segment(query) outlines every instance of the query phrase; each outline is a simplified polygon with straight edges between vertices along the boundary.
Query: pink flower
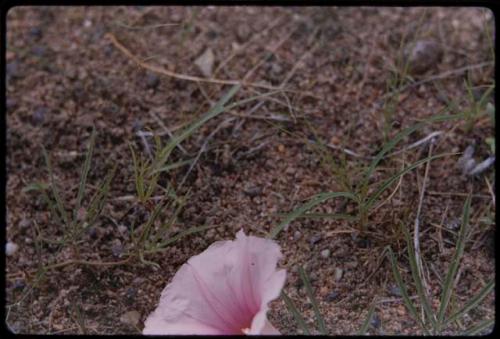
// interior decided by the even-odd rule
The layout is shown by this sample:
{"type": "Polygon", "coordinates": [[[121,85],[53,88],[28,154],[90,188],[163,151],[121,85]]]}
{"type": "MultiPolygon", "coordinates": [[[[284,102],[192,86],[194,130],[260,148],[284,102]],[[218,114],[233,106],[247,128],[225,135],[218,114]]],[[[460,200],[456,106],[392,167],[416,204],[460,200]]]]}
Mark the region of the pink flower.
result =
{"type": "Polygon", "coordinates": [[[156,334],[160,335],[181,334],[280,334],[267,319],[268,303],[278,297],[286,279],[286,270],[276,270],[277,261],[281,258],[280,247],[274,241],[247,235],[241,229],[237,234],[235,240],[215,242],[200,254],[190,258],[187,263],[182,266],[162,293],[158,307],[146,320],[143,334],[156,334]]]}

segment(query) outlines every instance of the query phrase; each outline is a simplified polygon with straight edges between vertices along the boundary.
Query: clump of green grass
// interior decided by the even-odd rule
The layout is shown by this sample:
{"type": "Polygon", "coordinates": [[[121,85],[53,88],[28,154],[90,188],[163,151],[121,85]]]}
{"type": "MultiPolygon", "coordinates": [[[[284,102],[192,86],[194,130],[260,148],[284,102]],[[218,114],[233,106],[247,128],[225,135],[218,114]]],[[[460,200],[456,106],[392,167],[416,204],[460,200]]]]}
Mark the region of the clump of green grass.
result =
{"type": "Polygon", "coordinates": [[[55,241],[48,238],[38,229],[39,233],[37,239],[43,241],[61,245],[72,244],[80,238],[82,234],[94,224],[101,214],[109,193],[111,183],[116,169],[116,165],[110,170],[101,183],[97,185],[97,189],[90,199],[87,205],[83,206],[88,175],[91,167],[91,163],[95,145],[96,132],[93,128],[91,135],[84,162],[81,170],[77,195],[75,205],[70,209],[68,202],[64,202],[55,179],[51,162],[50,157],[42,145],[42,151],[49,177],[49,184],[38,182],[29,185],[22,190],[25,192],[33,191],[41,193],[42,198],[49,208],[52,216],[56,224],[62,225],[64,235],[61,241],[55,241]],[[72,209],[72,213],[67,212],[72,209]]]}
{"type": "MultiPolygon", "coordinates": [[[[436,310],[432,307],[428,296],[425,290],[421,272],[420,272],[411,237],[406,227],[402,226],[407,246],[411,273],[417,294],[419,303],[424,311],[422,317],[418,311],[417,307],[410,299],[408,293],[408,284],[405,284],[398,269],[394,253],[390,247],[386,249],[389,257],[395,279],[401,291],[404,303],[411,315],[421,327],[425,334],[440,335],[445,334],[445,330],[452,324],[460,320],[465,314],[478,306],[488,295],[494,288],[495,283],[493,280],[486,284],[477,295],[473,297],[461,308],[454,308],[450,303],[456,284],[456,278],[460,263],[463,256],[467,239],[470,214],[471,196],[469,195],[463,207],[463,212],[462,221],[458,236],[455,252],[447,272],[443,286],[438,310],[436,310]]],[[[488,319],[465,331],[462,335],[475,335],[483,332],[494,324],[494,319],[488,319]]]]}
{"type": "MultiPolygon", "coordinates": [[[[380,162],[388,156],[390,151],[402,140],[416,131],[429,124],[464,118],[460,113],[455,115],[436,115],[412,126],[400,132],[391,140],[386,143],[382,149],[372,160],[366,169],[361,172],[361,178],[356,185],[350,181],[344,181],[340,180],[342,187],[347,191],[335,192],[323,192],[313,196],[304,204],[285,215],[281,222],[269,232],[268,237],[273,238],[277,236],[285,226],[297,218],[310,216],[307,212],[324,202],[334,198],[343,198],[355,203],[357,207],[355,214],[351,215],[345,215],[325,216],[330,217],[349,219],[357,222],[361,231],[365,230],[368,221],[368,217],[382,194],[397,180],[403,175],[415,169],[426,162],[439,158],[451,155],[450,153],[439,154],[424,158],[413,163],[400,170],[395,174],[379,182],[375,183],[375,187],[369,183],[380,162]]],[[[348,178],[350,173],[345,166],[335,165],[336,171],[341,173],[340,178],[348,178]]],[[[325,148],[320,142],[320,147],[325,148]]],[[[312,213],[310,217],[316,217],[312,213]]]]}

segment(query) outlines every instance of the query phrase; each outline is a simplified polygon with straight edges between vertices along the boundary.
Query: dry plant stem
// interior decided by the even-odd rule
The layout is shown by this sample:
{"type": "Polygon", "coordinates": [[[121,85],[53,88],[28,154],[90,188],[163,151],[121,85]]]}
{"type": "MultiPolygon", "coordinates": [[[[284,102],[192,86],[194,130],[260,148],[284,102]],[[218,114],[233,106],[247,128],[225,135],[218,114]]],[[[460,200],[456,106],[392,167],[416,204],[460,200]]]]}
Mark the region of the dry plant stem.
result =
{"type": "MultiPolygon", "coordinates": [[[[274,55],[277,51],[297,30],[297,27],[296,29],[292,30],[283,38],[276,44],[271,48],[267,51],[273,55],[274,55]]],[[[267,55],[263,58],[247,72],[243,78],[243,81],[247,80],[253,73],[265,63],[267,58],[268,58],[268,55],[267,55]]]]}
{"type": "MultiPolygon", "coordinates": [[[[174,139],[174,136],[170,130],[161,120],[154,112],[150,111],[149,112],[150,116],[154,119],[171,139],[174,139]]],[[[188,153],[180,143],[176,143],[176,147],[180,149],[179,150],[185,154],[189,154],[188,153]]]]}
{"type": "MultiPolygon", "coordinates": [[[[280,87],[284,87],[288,82],[294,75],[297,70],[302,64],[304,60],[315,52],[318,48],[320,44],[319,42],[318,42],[313,45],[313,47],[309,49],[306,53],[304,53],[294,65],[280,85],[280,87]]],[[[316,31],[312,34],[316,34],[317,31],[316,31]]]]}
{"type": "Polygon", "coordinates": [[[485,181],[488,188],[489,193],[490,193],[493,205],[493,207],[494,209],[496,205],[495,202],[495,193],[494,193],[491,185],[487,177],[485,175],[485,181]]]}
{"type": "Polygon", "coordinates": [[[286,91],[286,89],[280,88],[278,87],[261,84],[245,82],[246,81],[235,80],[211,79],[181,74],[169,71],[161,67],[156,66],[145,63],[129,51],[124,45],[120,43],[112,33],[108,33],[104,36],[109,39],[113,44],[117,48],[125,55],[141,67],[146,69],[152,72],[160,74],[177,79],[190,81],[197,82],[201,82],[225,85],[239,85],[265,89],[270,90],[281,90],[286,91]]]}
{"type": "Polygon", "coordinates": [[[390,92],[384,95],[381,99],[385,99],[388,97],[392,96],[397,93],[400,93],[408,89],[420,86],[420,85],[437,80],[439,80],[450,77],[457,76],[469,70],[486,67],[488,66],[492,66],[495,64],[492,62],[484,62],[479,64],[471,65],[467,66],[453,70],[447,71],[439,74],[404,86],[396,91],[390,92]]]}
{"type": "Polygon", "coordinates": [[[443,226],[445,218],[446,218],[447,212],[449,208],[450,203],[448,201],[444,212],[439,226],[436,231],[438,236],[438,240],[439,240],[438,244],[440,252],[440,253],[444,253],[444,245],[442,231],[443,226]]]}
{"type": "Polygon", "coordinates": [[[214,72],[214,76],[225,66],[242,50],[246,50],[246,47],[252,42],[263,36],[272,29],[276,27],[281,22],[284,17],[285,16],[281,16],[276,19],[267,27],[263,30],[256,34],[255,34],[241,46],[240,47],[237,51],[232,52],[227,58],[223,60],[215,70],[214,72]]]}
{"type": "MultiPolygon", "coordinates": [[[[91,261],[79,260],[70,260],[63,262],[43,267],[46,272],[47,271],[58,269],[71,265],[85,265],[90,266],[107,267],[123,265],[129,263],[132,257],[126,257],[128,258],[120,261],[112,262],[91,261]]],[[[10,278],[16,277],[20,274],[26,274],[24,273],[17,272],[17,273],[8,274],[7,277],[10,278]]],[[[33,274],[37,272],[34,270],[29,272],[29,274],[33,274]]]]}
{"type": "MultiPolygon", "coordinates": [[[[422,262],[420,248],[419,238],[420,218],[421,211],[427,182],[428,178],[428,174],[430,165],[430,160],[426,165],[424,177],[420,194],[419,202],[417,210],[417,214],[415,219],[414,228],[414,245],[416,261],[417,263],[418,273],[421,277],[423,284],[427,290],[429,289],[424,275],[422,262]]],[[[428,157],[431,157],[433,144],[431,143],[429,148],[428,157]]]]}
{"type": "Polygon", "coordinates": [[[179,185],[179,188],[183,186],[184,183],[194,167],[203,152],[205,152],[208,143],[215,134],[221,129],[226,126],[236,118],[229,118],[225,120],[220,124],[208,135],[195,158],[181,181],[179,185]]]}
{"type": "MultiPolygon", "coordinates": [[[[373,208],[370,212],[370,214],[374,213],[377,210],[384,205],[389,201],[390,201],[397,191],[401,185],[404,175],[401,175],[399,179],[398,183],[395,188],[393,192],[389,195],[390,196],[377,206],[373,208]]],[[[403,170],[405,165],[405,163],[403,159],[401,170],[403,170]]]]}

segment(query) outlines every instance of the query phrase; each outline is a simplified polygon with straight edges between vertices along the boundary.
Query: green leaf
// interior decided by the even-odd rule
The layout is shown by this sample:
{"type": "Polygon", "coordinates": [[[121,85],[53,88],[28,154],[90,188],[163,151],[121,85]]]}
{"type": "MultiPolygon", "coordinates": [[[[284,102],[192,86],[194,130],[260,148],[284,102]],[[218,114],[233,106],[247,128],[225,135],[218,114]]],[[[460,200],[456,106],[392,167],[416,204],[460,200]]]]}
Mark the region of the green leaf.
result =
{"type": "Polygon", "coordinates": [[[397,267],[397,263],[393,252],[391,247],[388,246],[387,249],[388,256],[390,261],[395,280],[401,292],[402,297],[405,305],[414,319],[419,322],[420,325],[426,334],[430,334],[426,326],[420,317],[417,311],[408,295],[406,286],[403,281],[399,271],[397,267]]]}
{"type": "Polygon", "coordinates": [[[356,201],[357,197],[353,194],[348,192],[328,192],[326,193],[321,193],[314,196],[306,203],[300,207],[288,214],[282,222],[272,229],[268,235],[268,238],[272,238],[276,237],[283,228],[292,221],[299,217],[309,210],[329,199],[339,197],[344,197],[356,201]]]}
{"type": "Polygon", "coordinates": [[[369,327],[375,310],[376,304],[375,299],[374,299],[370,308],[368,312],[367,317],[364,322],[361,328],[358,333],[358,335],[365,335],[369,327]]]}
{"type": "Polygon", "coordinates": [[[293,302],[283,290],[281,294],[281,295],[288,309],[292,314],[295,319],[295,320],[299,327],[303,330],[304,334],[309,335],[310,335],[310,332],[304,319],[300,314],[295,306],[293,302]]]}
{"type": "Polygon", "coordinates": [[[494,279],[485,286],[483,288],[477,295],[470,299],[466,305],[460,310],[451,315],[444,323],[443,326],[445,326],[454,321],[455,321],[461,317],[466,313],[474,308],[480,304],[488,295],[494,288],[495,284],[494,279]]]}
{"type": "Polygon", "coordinates": [[[74,221],[76,222],[78,210],[80,209],[82,200],[83,199],[86,183],[89,171],[95,143],[96,132],[95,127],[93,127],[88,148],[87,151],[85,161],[81,171],[80,179],[79,188],[77,196],[76,207],[74,211],[74,221]]]}
{"type": "Polygon", "coordinates": [[[327,332],[324,320],[321,314],[319,309],[318,304],[314,296],[314,292],[310,283],[307,275],[303,268],[304,267],[299,267],[299,272],[302,280],[306,289],[306,291],[313,307],[313,308],[320,332],[324,335],[327,335],[327,332]]]}
{"type": "Polygon", "coordinates": [[[444,320],[446,310],[448,306],[450,299],[454,286],[453,286],[456,274],[458,270],[462,256],[464,251],[466,239],[466,229],[469,222],[471,199],[470,193],[465,202],[463,209],[463,213],[461,227],[460,227],[456,249],[449,268],[447,274],[444,284],[443,290],[440,302],[440,308],[438,314],[438,323],[442,324],[444,320]]]}
{"type": "Polygon", "coordinates": [[[401,225],[401,228],[404,234],[407,245],[407,249],[409,260],[411,272],[415,285],[419,299],[428,318],[431,322],[435,330],[437,327],[437,322],[435,314],[430,305],[430,303],[425,290],[421,276],[422,272],[419,270],[415,254],[415,250],[413,246],[413,243],[408,230],[404,225],[401,225]]]}
{"type": "Polygon", "coordinates": [[[429,157],[427,157],[416,162],[409,166],[408,166],[399,172],[383,182],[379,187],[367,200],[365,204],[367,210],[373,205],[381,194],[395,181],[405,174],[416,168],[422,164],[435,159],[456,154],[454,153],[446,153],[442,154],[436,155],[429,157]]]}
{"type": "Polygon", "coordinates": [[[66,226],[69,226],[69,219],[61,198],[59,192],[55,183],[53,172],[49,156],[48,155],[44,146],[42,144],[42,151],[46,164],[49,174],[51,184],[50,185],[53,194],[56,201],[56,205],[60,215],[62,218],[66,226]]]}
{"type": "MultiPolygon", "coordinates": [[[[474,336],[479,334],[484,331],[488,328],[495,324],[495,319],[489,319],[483,321],[476,326],[470,329],[463,334],[465,336],[474,336]]],[[[484,333],[482,334],[487,335],[487,333],[484,333]]]]}

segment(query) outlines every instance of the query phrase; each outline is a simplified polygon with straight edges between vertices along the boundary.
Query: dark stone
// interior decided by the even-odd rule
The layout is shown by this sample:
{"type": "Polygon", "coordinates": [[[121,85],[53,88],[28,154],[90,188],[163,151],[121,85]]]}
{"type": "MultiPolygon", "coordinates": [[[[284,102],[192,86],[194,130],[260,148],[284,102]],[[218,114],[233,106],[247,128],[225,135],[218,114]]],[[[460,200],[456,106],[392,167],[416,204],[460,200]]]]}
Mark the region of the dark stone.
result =
{"type": "Polygon", "coordinates": [[[9,78],[14,78],[18,76],[19,70],[19,66],[18,62],[14,61],[13,61],[6,64],[6,76],[9,78]]]}
{"type": "Polygon", "coordinates": [[[315,234],[317,235],[313,235],[310,239],[309,242],[311,246],[312,246],[319,242],[322,238],[320,234],[315,234]]]}
{"type": "Polygon", "coordinates": [[[332,302],[338,299],[339,295],[339,293],[335,291],[334,291],[330,293],[325,297],[326,302],[327,301],[328,302],[332,302]]]}
{"type": "Polygon", "coordinates": [[[392,286],[389,291],[390,294],[397,297],[401,297],[402,295],[400,288],[397,286],[392,286]]]}
{"type": "Polygon", "coordinates": [[[35,46],[31,49],[33,50],[31,50],[34,55],[38,57],[43,57],[46,53],[47,50],[46,47],[38,45],[35,46]]]}
{"type": "Polygon", "coordinates": [[[148,73],[146,76],[146,81],[145,79],[146,87],[146,88],[151,89],[155,89],[160,84],[160,80],[158,76],[156,74],[152,73],[148,73]]]}
{"type": "Polygon", "coordinates": [[[434,41],[430,40],[420,40],[415,43],[408,46],[404,53],[406,59],[408,63],[409,72],[413,74],[422,74],[434,67],[440,62],[443,56],[443,50],[440,44],[434,41]]]}
{"type": "Polygon", "coordinates": [[[16,279],[13,285],[13,289],[16,291],[21,291],[26,287],[26,283],[21,279],[16,279]]]}
{"type": "Polygon", "coordinates": [[[381,322],[380,318],[377,313],[374,313],[372,317],[371,322],[370,321],[371,326],[377,329],[380,328],[381,324],[381,322]]]}
{"type": "Polygon", "coordinates": [[[250,187],[245,189],[244,192],[246,195],[252,198],[258,196],[262,193],[262,188],[253,186],[255,187],[250,187]]]}
{"type": "Polygon", "coordinates": [[[128,304],[132,304],[134,302],[137,295],[137,289],[131,287],[126,290],[126,296],[125,294],[126,300],[126,301],[128,304]]]}
{"type": "Polygon", "coordinates": [[[37,108],[36,108],[32,115],[32,121],[34,125],[41,125],[45,121],[45,117],[48,112],[48,109],[45,107],[39,107],[37,108]]]}
{"type": "Polygon", "coordinates": [[[30,29],[29,34],[30,37],[36,40],[38,40],[42,38],[43,34],[42,30],[38,27],[34,27],[30,29]]]}

